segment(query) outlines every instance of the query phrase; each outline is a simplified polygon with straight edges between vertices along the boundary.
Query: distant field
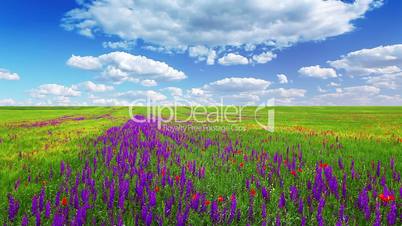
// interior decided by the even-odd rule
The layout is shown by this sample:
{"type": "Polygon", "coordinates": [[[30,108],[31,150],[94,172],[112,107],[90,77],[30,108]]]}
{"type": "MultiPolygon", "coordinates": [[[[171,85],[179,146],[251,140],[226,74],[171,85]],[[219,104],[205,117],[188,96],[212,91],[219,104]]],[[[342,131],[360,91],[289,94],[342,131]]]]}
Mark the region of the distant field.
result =
{"type": "MultiPolygon", "coordinates": [[[[279,220],[290,225],[298,224],[315,225],[321,218],[329,225],[348,222],[353,225],[375,224],[380,214],[382,224],[390,224],[388,216],[394,212],[396,216],[395,224],[402,223],[402,183],[399,178],[402,171],[402,107],[275,107],[275,132],[271,133],[262,129],[255,122],[255,107],[243,108],[242,120],[233,124],[245,131],[221,131],[187,130],[174,126],[229,126],[227,122],[167,124],[160,130],[152,123],[141,124],[129,122],[128,107],[0,107],[0,221],[8,225],[19,225],[27,221],[32,225],[40,218],[41,224],[82,222],[86,224],[120,224],[133,225],[136,221],[152,225],[162,222],[167,225],[184,221],[193,225],[230,224],[251,225],[274,224],[279,220]],[[37,207],[32,207],[34,194],[38,199],[37,207]],[[380,193],[395,200],[382,200],[380,193]],[[347,194],[343,194],[343,186],[347,186],[347,194]],[[344,215],[338,214],[343,207],[344,215]]],[[[178,109],[178,118],[186,118],[190,111],[187,106],[178,109]]],[[[142,107],[134,108],[134,115],[145,115],[146,109],[142,107]]],[[[257,118],[263,123],[266,118],[266,110],[257,113],[257,118]]],[[[233,114],[232,119],[238,118],[240,114],[233,114]]]]}

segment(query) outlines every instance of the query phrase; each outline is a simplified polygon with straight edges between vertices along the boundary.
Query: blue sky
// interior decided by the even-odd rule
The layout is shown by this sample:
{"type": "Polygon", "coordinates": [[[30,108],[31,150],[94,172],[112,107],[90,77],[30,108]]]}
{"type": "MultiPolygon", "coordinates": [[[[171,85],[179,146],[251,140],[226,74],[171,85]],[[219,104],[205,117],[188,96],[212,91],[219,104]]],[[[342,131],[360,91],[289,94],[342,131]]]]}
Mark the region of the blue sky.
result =
{"type": "Polygon", "coordinates": [[[176,100],[193,104],[217,104],[223,99],[225,104],[260,104],[273,97],[277,105],[402,105],[402,13],[402,2],[397,0],[325,1],[314,0],[308,1],[283,0],[281,4],[266,0],[228,1],[178,1],[174,4],[170,1],[100,0],[55,1],[2,0],[0,10],[0,105],[127,105],[139,99],[150,98],[161,104],[169,104],[176,100]]]}

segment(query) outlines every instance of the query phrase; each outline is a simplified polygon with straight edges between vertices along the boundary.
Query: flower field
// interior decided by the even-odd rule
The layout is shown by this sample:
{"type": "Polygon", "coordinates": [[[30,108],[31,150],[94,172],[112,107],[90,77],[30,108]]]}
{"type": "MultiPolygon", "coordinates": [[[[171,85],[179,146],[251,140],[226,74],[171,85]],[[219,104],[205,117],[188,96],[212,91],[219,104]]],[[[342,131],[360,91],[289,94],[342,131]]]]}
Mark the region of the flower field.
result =
{"type": "MultiPolygon", "coordinates": [[[[193,129],[196,123],[189,122],[179,125],[166,123],[159,129],[155,120],[141,123],[130,120],[126,108],[76,108],[46,109],[0,108],[0,222],[4,225],[343,225],[402,225],[402,107],[396,107],[276,107],[276,131],[272,133],[255,126],[251,119],[236,123],[245,131],[193,129]]],[[[139,109],[135,118],[143,119],[143,109],[139,109]]]]}

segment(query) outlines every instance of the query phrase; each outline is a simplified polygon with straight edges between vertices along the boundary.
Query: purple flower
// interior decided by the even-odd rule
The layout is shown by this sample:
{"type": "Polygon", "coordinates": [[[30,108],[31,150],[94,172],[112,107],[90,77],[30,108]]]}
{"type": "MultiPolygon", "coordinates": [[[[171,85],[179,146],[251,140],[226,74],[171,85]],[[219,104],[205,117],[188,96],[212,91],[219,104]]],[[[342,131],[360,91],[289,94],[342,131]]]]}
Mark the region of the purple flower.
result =
{"type": "Polygon", "coordinates": [[[47,201],[45,207],[45,216],[48,220],[50,218],[51,210],[51,205],[50,201],[47,201]]]}
{"type": "Polygon", "coordinates": [[[27,226],[29,222],[28,223],[28,219],[26,215],[24,214],[23,218],[22,219],[21,226],[27,226]]]}
{"type": "Polygon", "coordinates": [[[12,222],[14,222],[15,218],[18,213],[19,208],[19,204],[18,200],[14,199],[14,197],[10,194],[8,195],[9,207],[9,220],[12,222]]]}
{"type": "Polygon", "coordinates": [[[286,205],[286,201],[284,193],[281,193],[281,195],[279,199],[278,206],[280,209],[284,208],[286,205]]]}
{"type": "Polygon", "coordinates": [[[387,218],[388,225],[394,225],[396,223],[397,217],[397,211],[396,202],[392,202],[391,207],[388,213],[387,218]]]}

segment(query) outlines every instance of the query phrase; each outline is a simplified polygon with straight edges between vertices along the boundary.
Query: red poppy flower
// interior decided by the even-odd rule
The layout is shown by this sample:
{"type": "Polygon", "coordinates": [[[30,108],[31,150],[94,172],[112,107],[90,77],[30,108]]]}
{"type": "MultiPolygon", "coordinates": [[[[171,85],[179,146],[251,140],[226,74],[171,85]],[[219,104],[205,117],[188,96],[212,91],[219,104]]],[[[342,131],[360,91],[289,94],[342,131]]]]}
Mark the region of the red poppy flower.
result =
{"type": "Polygon", "coordinates": [[[298,168],[298,170],[297,171],[301,173],[303,171],[302,168],[298,168]]]}
{"type": "Polygon", "coordinates": [[[263,165],[262,169],[265,170],[266,170],[266,165],[263,165]]]}
{"type": "Polygon", "coordinates": [[[222,196],[219,196],[217,200],[220,202],[222,202],[224,200],[222,196]]]}
{"type": "Polygon", "coordinates": [[[203,203],[207,206],[209,206],[211,202],[208,200],[207,200],[203,203]]]}
{"type": "Polygon", "coordinates": [[[176,183],[177,182],[180,180],[180,176],[175,176],[176,183]]]}
{"type": "Polygon", "coordinates": [[[283,162],[286,166],[287,163],[287,160],[283,160],[283,162]]]}
{"type": "Polygon", "coordinates": [[[294,176],[298,175],[297,174],[295,170],[292,170],[290,173],[294,176]]]}
{"type": "Polygon", "coordinates": [[[166,172],[166,171],[163,167],[162,172],[162,176],[165,176],[166,172]]]}
{"type": "Polygon", "coordinates": [[[155,186],[154,190],[155,192],[159,192],[160,188],[159,190],[159,186],[155,186]]]}
{"type": "Polygon", "coordinates": [[[380,194],[379,197],[382,201],[387,202],[391,201],[395,201],[395,197],[392,195],[388,195],[380,194]]]}
{"type": "Polygon", "coordinates": [[[252,197],[256,196],[256,192],[254,188],[251,188],[250,193],[250,194],[252,197]]]}
{"type": "Polygon", "coordinates": [[[238,165],[242,168],[244,165],[244,163],[242,162],[238,165]]]}
{"type": "Polygon", "coordinates": [[[196,200],[198,197],[198,193],[197,195],[196,193],[192,195],[192,200],[196,200]]]}
{"type": "Polygon", "coordinates": [[[62,199],[61,205],[62,203],[62,206],[67,206],[67,199],[68,198],[64,197],[62,199]]]}
{"type": "Polygon", "coordinates": [[[319,166],[320,168],[324,168],[328,167],[328,164],[326,163],[320,163],[319,166]]]}

